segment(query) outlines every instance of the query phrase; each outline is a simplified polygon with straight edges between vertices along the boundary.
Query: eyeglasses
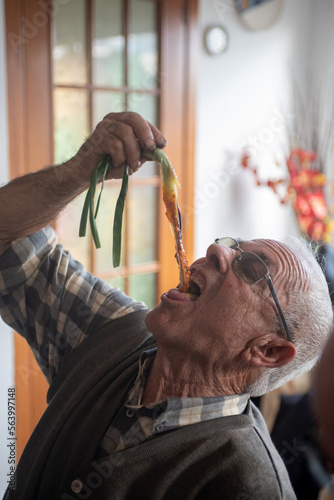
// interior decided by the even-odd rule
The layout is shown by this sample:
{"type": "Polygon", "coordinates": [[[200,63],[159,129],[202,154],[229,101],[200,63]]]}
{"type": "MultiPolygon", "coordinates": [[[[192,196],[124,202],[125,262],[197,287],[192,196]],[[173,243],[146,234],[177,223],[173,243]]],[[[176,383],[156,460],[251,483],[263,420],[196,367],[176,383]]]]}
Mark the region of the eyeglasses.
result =
{"type": "Polygon", "coordinates": [[[252,252],[244,251],[240,248],[239,244],[235,239],[228,237],[224,238],[217,238],[214,243],[230,248],[238,250],[241,252],[232,262],[232,268],[235,274],[239,277],[246,283],[250,285],[260,282],[262,279],[266,279],[277,308],[288,339],[292,343],[292,338],[276,294],[273,286],[268,267],[266,265],[260,257],[252,252]]]}

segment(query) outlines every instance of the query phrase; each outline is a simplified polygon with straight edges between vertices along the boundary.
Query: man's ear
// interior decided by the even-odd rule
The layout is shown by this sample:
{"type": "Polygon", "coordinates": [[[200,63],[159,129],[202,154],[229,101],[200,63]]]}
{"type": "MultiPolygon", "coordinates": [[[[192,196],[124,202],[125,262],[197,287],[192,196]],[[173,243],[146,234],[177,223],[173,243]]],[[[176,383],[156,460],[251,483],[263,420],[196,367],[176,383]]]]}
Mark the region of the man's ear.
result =
{"type": "Polygon", "coordinates": [[[263,345],[258,345],[260,344],[250,346],[245,349],[242,354],[244,360],[255,366],[271,367],[273,368],[282,366],[292,361],[295,357],[297,352],[295,346],[287,340],[283,339],[278,339],[276,340],[272,340],[263,345]]]}

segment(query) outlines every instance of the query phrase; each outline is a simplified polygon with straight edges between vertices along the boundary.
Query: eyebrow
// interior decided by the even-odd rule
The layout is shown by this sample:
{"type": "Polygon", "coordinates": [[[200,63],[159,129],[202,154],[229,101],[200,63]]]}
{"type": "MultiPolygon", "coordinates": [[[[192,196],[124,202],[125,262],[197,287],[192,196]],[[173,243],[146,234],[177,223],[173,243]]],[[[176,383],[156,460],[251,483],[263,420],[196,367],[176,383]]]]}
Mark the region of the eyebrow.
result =
{"type": "Polygon", "coordinates": [[[257,254],[265,264],[273,266],[273,262],[272,261],[268,256],[267,254],[262,251],[259,253],[257,253],[257,254]]]}
{"type": "MultiPolygon", "coordinates": [[[[263,250],[258,252],[255,251],[251,252],[257,255],[257,256],[261,258],[261,259],[267,266],[270,271],[275,270],[276,266],[274,263],[263,250]]],[[[242,238],[235,238],[241,248],[241,244],[245,242],[247,240],[243,240],[242,238]]]]}

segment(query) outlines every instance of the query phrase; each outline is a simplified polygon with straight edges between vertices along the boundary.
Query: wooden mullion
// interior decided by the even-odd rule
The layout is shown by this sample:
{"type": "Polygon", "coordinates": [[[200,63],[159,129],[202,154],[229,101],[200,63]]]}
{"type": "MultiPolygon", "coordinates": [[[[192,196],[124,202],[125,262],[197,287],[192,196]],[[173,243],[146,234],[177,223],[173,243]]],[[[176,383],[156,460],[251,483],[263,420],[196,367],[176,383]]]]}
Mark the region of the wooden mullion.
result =
{"type": "MultiPolygon", "coordinates": [[[[160,115],[161,119],[159,125],[162,132],[169,141],[165,150],[171,161],[176,168],[178,177],[180,176],[178,165],[180,164],[178,153],[182,147],[178,140],[179,130],[178,126],[182,117],[182,106],[180,108],[178,79],[182,77],[182,66],[179,60],[179,54],[183,48],[180,42],[179,35],[179,8],[176,4],[176,0],[162,0],[161,7],[161,18],[163,21],[161,25],[161,52],[160,57],[161,61],[160,84],[161,91],[160,106],[160,115]],[[175,28],[171,39],[171,27],[174,23],[175,28]],[[173,66],[173,72],[169,71],[173,66]]],[[[165,225],[160,223],[158,229],[158,258],[161,263],[161,270],[158,277],[158,296],[169,288],[169,283],[173,282],[177,283],[178,276],[174,269],[166,265],[168,261],[168,256],[173,255],[175,251],[174,246],[169,229],[165,225]]],[[[164,213],[164,205],[160,198],[158,207],[159,213],[159,221],[161,221],[164,213]]]]}
{"type": "MultiPolygon", "coordinates": [[[[161,128],[161,113],[162,109],[161,102],[161,90],[162,68],[162,24],[163,20],[162,15],[162,4],[160,0],[157,4],[157,11],[156,13],[157,17],[156,21],[158,36],[158,66],[157,70],[158,80],[158,90],[159,92],[157,106],[157,120],[158,128],[161,128]]],[[[156,224],[156,235],[157,235],[155,243],[155,254],[159,260],[159,264],[161,264],[160,255],[161,255],[160,248],[160,226],[162,223],[163,214],[161,202],[161,175],[159,175],[159,183],[160,189],[156,191],[156,205],[157,209],[156,224]]],[[[160,278],[161,266],[157,275],[155,290],[155,303],[158,304],[161,293],[161,288],[159,285],[161,281],[160,278]]]]}
{"type": "MultiPolygon", "coordinates": [[[[50,132],[50,109],[51,105],[50,84],[50,44],[49,23],[39,28],[30,40],[24,38],[23,24],[28,21],[33,25],[34,15],[41,10],[36,0],[6,0],[5,4],[7,49],[8,103],[10,178],[15,177],[41,168],[53,162],[50,132]],[[15,38],[21,41],[16,46],[12,43],[15,38]]],[[[15,382],[17,393],[17,459],[18,459],[34,427],[38,421],[46,406],[45,392],[47,387],[44,378],[39,370],[27,344],[23,339],[15,335],[15,382]]]]}
{"type": "Polygon", "coordinates": [[[92,89],[91,88],[90,84],[72,84],[56,83],[52,82],[52,85],[53,89],[81,90],[85,90],[89,91],[92,89]]]}
{"type": "Polygon", "coordinates": [[[138,274],[157,273],[160,268],[160,263],[157,261],[146,262],[148,263],[139,264],[127,267],[122,267],[120,268],[107,270],[96,273],[96,276],[103,280],[120,277],[127,277],[134,274],[138,274]]]}
{"type": "MultiPolygon", "coordinates": [[[[53,16],[50,21],[49,40],[49,48],[50,70],[50,124],[51,146],[51,152],[53,163],[55,162],[55,147],[54,143],[55,129],[54,97],[54,91],[56,87],[54,84],[54,74],[53,53],[53,49],[56,43],[55,36],[55,17],[53,16]]],[[[57,228],[57,221],[54,222],[55,228],[57,228]]]]}
{"type": "Polygon", "coordinates": [[[162,52],[161,48],[162,44],[162,10],[161,1],[158,1],[157,4],[156,21],[158,36],[158,66],[157,71],[158,81],[157,94],[158,92],[157,115],[157,121],[158,127],[160,127],[161,121],[161,106],[160,102],[161,94],[161,89],[162,65],[161,60],[162,52]]]}
{"type": "MultiPolygon", "coordinates": [[[[130,216],[129,210],[131,195],[131,185],[129,185],[127,196],[127,203],[125,204],[124,215],[124,237],[125,241],[123,246],[124,248],[124,272],[125,270],[124,279],[124,290],[126,294],[129,294],[129,250],[130,216]]],[[[130,30],[130,25],[129,16],[130,8],[129,4],[130,0],[123,0],[124,5],[123,14],[123,32],[125,44],[124,45],[124,85],[123,89],[125,102],[125,110],[128,111],[128,38],[130,30]]]]}
{"type": "MultiPolygon", "coordinates": [[[[162,29],[161,52],[161,119],[160,128],[168,140],[166,152],[176,169],[182,188],[179,192],[179,202],[183,222],[183,240],[188,259],[192,262],[193,238],[193,203],[194,135],[194,126],[190,123],[195,121],[194,111],[195,97],[193,85],[190,80],[195,73],[195,54],[197,50],[197,37],[196,33],[197,15],[197,0],[187,0],[190,6],[188,20],[185,20],[184,11],[184,3],[177,0],[162,0],[161,7],[161,15],[163,20],[162,29]],[[186,73],[191,67],[192,75],[187,79],[186,73]],[[184,46],[188,41],[189,47],[184,46]],[[191,116],[186,115],[191,111],[191,116]]],[[[159,224],[159,259],[161,263],[161,270],[158,283],[159,295],[171,286],[175,285],[179,281],[178,270],[169,266],[170,256],[175,254],[174,246],[169,229],[165,225],[159,224]]],[[[161,219],[164,207],[161,201],[159,207],[161,219]]]]}
{"type": "MultiPolygon", "coordinates": [[[[52,164],[52,138],[50,135],[50,116],[51,112],[50,105],[51,101],[50,68],[50,59],[49,55],[50,51],[50,17],[48,17],[48,22],[42,27],[38,28],[34,37],[29,40],[25,47],[26,70],[25,74],[26,90],[26,128],[25,132],[29,146],[25,159],[27,167],[30,172],[38,170],[43,166],[52,164]],[[41,45],[47,48],[43,51],[40,50],[41,45]]],[[[25,0],[25,18],[32,22],[36,13],[40,12],[40,8],[38,0],[25,0]]]]}
{"type": "Polygon", "coordinates": [[[148,88],[139,88],[141,87],[135,88],[131,88],[127,86],[119,87],[100,86],[96,86],[95,89],[97,90],[106,91],[121,92],[127,94],[131,92],[142,93],[142,94],[157,95],[157,97],[160,93],[159,89],[153,88],[152,89],[148,88]]]}
{"type": "Polygon", "coordinates": [[[187,15],[185,20],[184,45],[185,49],[184,58],[183,102],[183,125],[184,135],[183,139],[182,162],[183,169],[182,176],[183,183],[188,187],[184,192],[180,206],[183,215],[182,217],[184,245],[187,251],[187,258],[191,263],[194,257],[193,252],[194,222],[194,197],[193,193],[194,189],[195,140],[196,106],[196,82],[199,33],[197,25],[198,11],[198,0],[186,0],[185,7],[187,10],[187,15]]]}
{"type": "MultiPolygon", "coordinates": [[[[92,84],[92,42],[93,36],[92,31],[93,15],[93,11],[92,0],[86,0],[86,48],[87,70],[87,85],[83,86],[88,93],[88,125],[90,133],[93,127],[93,120],[92,118],[93,114],[92,91],[93,93],[92,84]]],[[[96,266],[96,251],[93,239],[92,234],[90,234],[90,243],[89,250],[90,254],[89,265],[89,271],[94,274],[96,266]]]]}
{"type": "Polygon", "coordinates": [[[123,90],[125,95],[125,110],[128,111],[128,94],[130,89],[128,87],[128,66],[129,62],[128,55],[128,37],[130,33],[130,21],[129,17],[130,11],[130,0],[123,0],[124,4],[123,17],[123,26],[125,43],[124,50],[124,86],[123,90]]]}
{"type": "Polygon", "coordinates": [[[8,118],[9,152],[10,174],[10,179],[25,174],[25,163],[24,159],[27,146],[27,138],[25,134],[25,110],[26,104],[24,92],[25,83],[24,82],[25,52],[23,43],[19,43],[15,37],[19,37],[21,32],[21,20],[24,16],[23,9],[23,0],[5,0],[5,12],[7,41],[6,46],[7,74],[8,118]]]}
{"type": "Polygon", "coordinates": [[[126,86],[121,87],[103,86],[91,84],[63,84],[53,83],[53,88],[74,89],[80,90],[84,90],[93,91],[91,90],[129,94],[130,92],[134,92],[139,93],[159,96],[161,91],[157,88],[148,89],[150,88],[138,88],[134,89],[126,86]]]}
{"type": "Polygon", "coordinates": [[[93,30],[93,6],[92,4],[93,0],[87,0],[86,19],[86,35],[87,39],[86,42],[87,64],[87,75],[88,87],[87,89],[89,93],[89,128],[92,132],[93,124],[93,118],[92,120],[93,112],[92,95],[93,89],[92,72],[93,74],[92,67],[92,52],[93,30]]]}
{"type": "MultiPolygon", "coordinates": [[[[26,132],[28,147],[25,159],[27,172],[33,172],[53,163],[53,153],[50,120],[52,103],[51,88],[50,33],[50,16],[45,26],[39,28],[34,37],[29,40],[25,47],[25,96],[26,100],[25,115],[26,132]],[[40,46],[46,47],[42,52],[40,46]]],[[[27,370],[24,382],[30,395],[31,403],[31,429],[35,426],[46,408],[46,398],[47,384],[45,379],[38,367],[33,355],[29,353],[28,358],[24,361],[27,370]]],[[[24,17],[32,22],[36,13],[41,11],[38,0],[24,0],[24,17]]],[[[22,408],[18,414],[18,427],[26,416],[26,409],[22,408]]],[[[30,435],[20,436],[18,445],[19,450],[30,435]]],[[[16,365],[17,373],[17,381],[21,375],[19,371],[21,364],[20,362],[16,365]]]]}

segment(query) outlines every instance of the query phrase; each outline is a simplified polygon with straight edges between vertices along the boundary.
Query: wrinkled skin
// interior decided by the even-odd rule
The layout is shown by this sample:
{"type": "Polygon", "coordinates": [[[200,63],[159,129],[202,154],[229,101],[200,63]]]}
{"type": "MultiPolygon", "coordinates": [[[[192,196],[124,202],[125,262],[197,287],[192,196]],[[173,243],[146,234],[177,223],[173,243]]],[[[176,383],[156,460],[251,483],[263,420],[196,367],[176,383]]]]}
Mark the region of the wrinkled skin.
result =
{"type": "MultiPolygon", "coordinates": [[[[172,289],[162,296],[160,304],[147,315],[146,322],[148,327],[156,337],[158,345],[158,353],[152,368],[146,389],[146,400],[152,400],[161,396],[182,396],[239,394],[262,373],[264,367],[280,366],[292,360],[296,354],[295,348],[285,337],[278,333],[274,320],[277,312],[267,284],[265,280],[253,285],[248,285],[235,274],[230,266],[239,251],[213,244],[208,247],[206,256],[196,261],[190,266],[191,277],[201,289],[201,295],[195,300],[180,292],[178,288],[172,289]]],[[[253,240],[242,243],[242,249],[254,252],[266,260],[278,298],[283,309],[287,299],[287,282],[295,283],[302,287],[304,282],[305,272],[302,264],[286,246],[273,240],[253,240]]]]}

